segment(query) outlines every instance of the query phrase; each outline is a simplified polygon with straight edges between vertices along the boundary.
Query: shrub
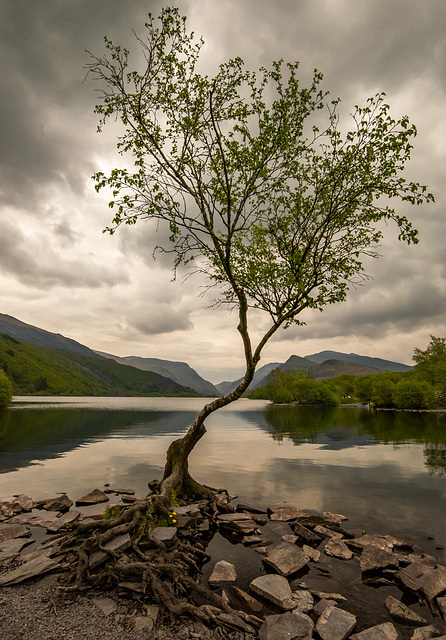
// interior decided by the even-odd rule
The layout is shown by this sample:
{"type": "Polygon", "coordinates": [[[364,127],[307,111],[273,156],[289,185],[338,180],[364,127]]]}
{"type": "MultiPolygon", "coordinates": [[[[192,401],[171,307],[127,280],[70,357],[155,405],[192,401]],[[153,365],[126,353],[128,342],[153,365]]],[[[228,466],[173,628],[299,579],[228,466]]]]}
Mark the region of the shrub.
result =
{"type": "Polygon", "coordinates": [[[0,406],[5,406],[11,402],[12,398],[12,384],[10,380],[0,368],[0,406]]]}

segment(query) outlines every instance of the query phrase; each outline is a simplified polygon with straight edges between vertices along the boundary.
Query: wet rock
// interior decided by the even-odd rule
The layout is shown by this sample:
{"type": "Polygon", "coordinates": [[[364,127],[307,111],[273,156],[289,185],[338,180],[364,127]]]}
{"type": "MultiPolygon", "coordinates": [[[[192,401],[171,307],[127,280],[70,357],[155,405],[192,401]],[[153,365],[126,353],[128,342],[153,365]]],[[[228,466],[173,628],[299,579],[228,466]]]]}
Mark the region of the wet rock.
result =
{"type": "Polygon", "coordinates": [[[427,624],[427,621],[413,611],[407,606],[392,596],[388,596],[385,601],[385,606],[389,612],[392,617],[406,624],[420,625],[427,624]]]}
{"type": "Polygon", "coordinates": [[[43,555],[31,559],[15,569],[0,577],[0,586],[5,586],[19,583],[29,579],[43,574],[53,570],[57,567],[61,559],[53,559],[43,555]]]}
{"type": "Polygon", "coordinates": [[[398,539],[389,535],[365,534],[359,538],[348,540],[347,544],[354,549],[360,550],[367,546],[371,545],[390,552],[395,548],[407,549],[411,549],[412,545],[404,540],[398,539]]]}
{"type": "Polygon", "coordinates": [[[411,640],[430,640],[435,637],[440,635],[440,632],[432,625],[422,627],[415,630],[411,637],[411,640]]]}
{"type": "Polygon", "coordinates": [[[322,598],[316,605],[314,608],[314,611],[316,615],[320,616],[326,608],[336,606],[337,602],[335,600],[331,599],[322,598]]]}
{"type": "Polygon", "coordinates": [[[245,546],[252,547],[265,547],[270,545],[273,544],[273,540],[268,540],[260,536],[253,535],[244,537],[243,541],[243,545],[245,546]]]}
{"type": "Polygon", "coordinates": [[[118,607],[116,603],[110,598],[93,598],[92,601],[97,608],[106,616],[108,616],[116,611],[118,607]]]}
{"type": "Polygon", "coordinates": [[[307,514],[291,506],[278,506],[276,507],[268,508],[268,512],[271,520],[276,521],[286,522],[294,520],[307,514]]]}
{"type": "Polygon", "coordinates": [[[291,599],[295,606],[292,610],[293,613],[307,613],[312,611],[314,607],[314,599],[311,593],[307,590],[300,590],[292,593],[291,599]]]}
{"type": "Polygon", "coordinates": [[[257,525],[249,513],[230,513],[228,514],[222,514],[217,517],[217,521],[221,527],[233,531],[242,535],[248,535],[259,532],[258,531],[257,525]]]}
{"type": "Polygon", "coordinates": [[[325,545],[324,550],[326,554],[343,560],[348,560],[353,557],[353,553],[341,539],[333,538],[325,545]]]}
{"type": "Polygon", "coordinates": [[[316,549],[304,544],[302,547],[302,550],[312,561],[317,562],[319,561],[321,553],[316,549]]]}
{"type": "Polygon", "coordinates": [[[121,495],[133,496],[136,492],[132,489],[117,489],[109,487],[110,488],[105,489],[104,493],[109,494],[114,493],[112,494],[121,495]]]}
{"type": "Polygon", "coordinates": [[[51,533],[56,533],[62,529],[66,526],[76,521],[80,518],[81,512],[76,510],[68,512],[52,521],[51,523],[47,525],[47,531],[51,533]]]}
{"type": "Polygon", "coordinates": [[[437,596],[446,590],[446,567],[442,565],[433,565],[422,562],[415,562],[398,572],[398,577],[406,586],[414,591],[422,592],[431,601],[437,596]]]}
{"type": "Polygon", "coordinates": [[[309,557],[297,546],[286,543],[281,543],[269,552],[267,557],[262,561],[270,566],[282,576],[288,576],[302,569],[309,561],[309,557]]]}
{"type": "Polygon", "coordinates": [[[291,599],[291,590],[288,582],[286,578],[280,575],[274,574],[269,574],[260,576],[252,581],[249,588],[257,595],[283,609],[289,610],[293,607],[291,599]]]}
{"type": "Polygon", "coordinates": [[[394,554],[374,546],[370,545],[364,547],[360,560],[360,567],[362,572],[370,571],[374,571],[387,568],[397,568],[399,565],[399,560],[394,554]]]}
{"type": "Polygon", "coordinates": [[[356,625],[357,621],[355,616],[348,612],[333,606],[326,608],[318,619],[316,626],[316,630],[322,639],[323,640],[343,640],[347,638],[356,625]]]}
{"type": "Polygon", "coordinates": [[[246,511],[252,514],[262,514],[266,513],[266,510],[253,506],[241,503],[238,503],[236,507],[237,511],[240,512],[246,511]]]}
{"type": "Polygon", "coordinates": [[[47,529],[50,526],[56,521],[58,516],[56,512],[47,512],[43,513],[36,514],[30,513],[24,513],[20,514],[9,520],[10,523],[25,525],[34,526],[47,529]]]}
{"type": "Polygon", "coordinates": [[[252,626],[248,624],[238,616],[235,614],[223,612],[219,612],[216,617],[219,622],[231,628],[248,633],[252,634],[255,630],[252,626]]]}
{"type": "Polygon", "coordinates": [[[338,602],[342,601],[346,601],[346,598],[340,594],[334,593],[324,592],[316,590],[310,589],[311,593],[317,597],[321,599],[328,599],[333,600],[338,602]]]}
{"type": "Polygon", "coordinates": [[[210,577],[209,578],[209,584],[214,587],[219,586],[223,586],[233,584],[237,581],[237,575],[236,570],[234,565],[224,560],[221,560],[215,564],[214,568],[210,577]]]}
{"type": "Polygon", "coordinates": [[[39,502],[36,508],[40,508],[49,511],[57,511],[64,512],[68,511],[73,504],[73,501],[65,494],[61,494],[63,495],[57,497],[39,502]]]}
{"type": "Polygon", "coordinates": [[[298,540],[298,536],[290,534],[286,534],[281,536],[282,541],[287,543],[290,544],[296,544],[296,543],[298,540]]]}
{"type": "Polygon", "coordinates": [[[397,630],[391,622],[387,622],[382,624],[371,627],[359,633],[350,636],[350,640],[398,640],[399,635],[397,630]]]}
{"type": "Polygon", "coordinates": [[[317,533],[321,536],[327,538],[335,538],[339,539],[343,538],[343,534],[341,533],[328,528],[322,525],[316,525],[313,531],[317,533]]]}
{"type": "Polygon", "coordinates": [[[33,543],[33,540],[21,538],[14,538],[6,541],[0,544],[0,563],[5,562],[17,556],[24,547],[33,543]]]}
{"type": "Polygon", "coordinates": [[[305,615],[288,612],[283,614],[273,615],[267,617],[259,630],[259,636],[260,640],[311,640],[313,631],[314,625],[310,618],[305,615]]]}
{"type": "Polygon", "coordinates": [[[221,514],[216,517],[219,522],[227,522],[231,523],[233,522],[248,521],[252,520],[251,514],[246,513],[229,513],[225,514],[221,514]]]}
{"type": "Polygon", "coordinates": [[[78,499],[76,502],[76,506],[86,506],[93,505],[101,503],[108,502],[109,500],[108,496],[101,490],[96,489],[91,492],[78,499]]]}
{"type": "Polygon", "coordinates": [[[298,522],[296,522],[293,527],[293,529],[296,535],[307,542],[320,542],[322,539],[322,537],[298,522]]]}
{"type": "Polygon", "coordinates": [[[323,517],[326,522],[330,522],[330,523],[339,525],[344,521],[348,520],[348,518],[342,514],[338,514],[327,511],[323,512],[323,517]]]}
{"type": "Polygon", "coordinates": [[[19,524],[9,523],[0,523],[0,543],[2,543],[12,539],[18,538],[27,537],[31,536],[31,532],[28,526],[18,523],[19,524]]]}
{"type": "Polygon", "coordinates": [[[25,494],[20,494],[15,496],[14,495],[14,500],[10,503],[13,511],[18,513],[23,512],[28,512],[32,510],[33,506],[33,501],[30,497],[25,494]]]}

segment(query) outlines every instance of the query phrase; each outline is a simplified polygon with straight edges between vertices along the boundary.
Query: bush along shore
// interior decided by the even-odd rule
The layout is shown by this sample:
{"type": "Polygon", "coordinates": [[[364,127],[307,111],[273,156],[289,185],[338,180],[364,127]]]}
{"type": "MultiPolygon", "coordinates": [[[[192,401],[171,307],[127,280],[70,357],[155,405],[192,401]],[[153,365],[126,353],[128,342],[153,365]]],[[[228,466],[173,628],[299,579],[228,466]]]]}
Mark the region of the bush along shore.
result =
{"type": "Polygon", "coordinates": [[[390,534],[348,530],[344,515],[327,512],[320,514],[305,512],[289,505],[273,506],[265,510],[232,501],[225,491],[212,490],[214,498],[187,504],[179,500],[152,520],[147,506],[156,502],[158,482],[154,480],[147,498],[137,498],[131,490],[106,487],[73,501],[65,494],[36,502],[24,494],[0,503],[0,636],[5,640],[16,638],[88,638],[167,639],[217,638],[275,640],[291,639],[354,640],[381,640],[445,638],[446,568],[433,557],[390,534]],[[220,552],[221,559],[209,556],[208,547],[220,535],[237,553],[220,552]],[[103,513],[92,515],[83,507],[109,502],[103,513]],[[246,570],[247,565],[255,566],[255,578],[246,570]]]}

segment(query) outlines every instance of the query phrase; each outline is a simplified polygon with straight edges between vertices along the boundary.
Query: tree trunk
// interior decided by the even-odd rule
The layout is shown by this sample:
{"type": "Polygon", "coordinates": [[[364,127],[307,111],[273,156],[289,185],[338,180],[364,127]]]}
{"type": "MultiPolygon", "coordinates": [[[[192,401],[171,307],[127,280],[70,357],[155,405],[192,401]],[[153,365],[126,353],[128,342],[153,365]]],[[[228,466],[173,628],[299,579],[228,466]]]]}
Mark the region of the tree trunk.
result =
{"type": "Polygon", "coordinates": [[[161,483],[161,494],[165,496],[170,500],[175,496],[183,495],[197,498],[210,497],[210,490],[194,480],[188,471],[188,458],[194,447],[206,432],[205,419],[213,412],[239,399],[252,380],[254,374],[254,370],[247,372],[243,380],[235,390],[205,405],[187,432],[185,436],[172,442],[167,451],[167,457],[163,479],[161,483]]]}

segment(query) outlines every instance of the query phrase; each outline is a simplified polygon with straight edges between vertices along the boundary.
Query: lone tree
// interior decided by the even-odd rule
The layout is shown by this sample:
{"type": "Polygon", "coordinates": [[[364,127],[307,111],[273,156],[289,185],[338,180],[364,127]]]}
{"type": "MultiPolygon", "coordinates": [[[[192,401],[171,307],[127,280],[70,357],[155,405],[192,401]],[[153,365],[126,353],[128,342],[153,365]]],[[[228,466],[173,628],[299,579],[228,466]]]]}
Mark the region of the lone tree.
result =
{"type": "Polygon", "coordinates": [[[105,39],[106,53],[100,57],[93,55],[87,69],[99,81],[101,100],[95,110],[100,116],[99,132],[109,118],[120,119],[124,129],[116,144],[123,155],[133,158],[134,169],[116,168],[109,174],[95,173],[96,189],[112,188],[114,216],[110,234],[123,224],[133,225],[140,220],[158,220],[170,225],[170,245],[162,249],[174,254],[174,269],[193,260],[194,269],[207,275],[216,293],[216,304],[236,308],[246,367],[244,378],[234,391],[205,405],[184,437],[170,444],[160,493],[166,496],[173,491],[201,495],[207,490],[192,479],[188,470],[188,456],[205,431],[205,419],[214,411],[238,399],[251,382],[265,344],[281,328],[300,323],[299,316],[304,309],[318,309],[345,300],[349,286],[366,278],[363,256],[377,256],[376,247],[382,235],[382,221],[396,223],[400,241],[417,242],[417,233],[408,220],[388,204],[393,199],[417,205],[434,199],[425,186],[406,180],[402,174],[411,152],[411,140],[417,133],[407,116],[393,120],[383,94],[377,94],[352,112],[352,129],[342,133],[337,100],[332,100],[319,87],[323,76],[316,70],[308,86],[300,86],[297,63],[273,62],[271,69],[261,67],[258,72],[247,71],[238,57],[221,64],[214,78],[197,72],[203,40],[196,40],[176,8],[165,8],[157,21],[150,13],[143,37],[135,35],[139,50],[140,70],[131,68],[129,51],[105,39]],[[252,344],[249,321],[251,309],[263,310],[270,320],[269,328],[256,345],[252,344]]]}

